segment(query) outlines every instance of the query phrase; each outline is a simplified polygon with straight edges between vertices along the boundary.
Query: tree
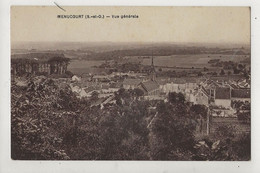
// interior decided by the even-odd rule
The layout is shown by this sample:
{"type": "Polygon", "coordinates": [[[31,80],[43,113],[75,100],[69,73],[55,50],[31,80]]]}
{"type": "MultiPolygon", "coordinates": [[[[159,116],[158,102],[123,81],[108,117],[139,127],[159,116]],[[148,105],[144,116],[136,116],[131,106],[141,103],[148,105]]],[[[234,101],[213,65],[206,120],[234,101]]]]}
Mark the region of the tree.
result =
{"type": "Polygon", "coordinates": [[[97,91],[93,91],[91,95],[91,100],[97,100],[98,98],[99,93],[97,91]]]}
{"type": "Polygon", "coordinates": [[[184,103],[185,101],[185,97],[180,91],[177,95],[177,101],[181,102],[179,103],[184,103]]]}
{"type": "MultiPolygon", "coordinates": [[[[135,95],[140,95],[141,91],[135,90],[129,91],[121,88],[116,94],[117,104],[105,105],[102,110],[98,106],[91,107],[89,101],[78,99],[68,86],[62,87],[57,82],[44,78],[42,80],[32,79],[30,83],[26,86],[21,87],[12,83],[11,92],[11,135],[12,159],[27,160],[49,160],[53,159],[60,160],[68,159],[81,160],[178,160],[250,160],[250,134],[237,135],[232,127],[219,127],[211,138],[205,139],[203,146],[208,146],[205,148],[193,148],[198,145],[194,136],[195,126],[194,120],[199,116],[204,118],[207,114],[207,108],[202,105],[189,106],[186,102],[183,94],[174,92],[169,94],[169,102],[159,101],[149,101],[134,99],[135,95]],[[156,107],[152,112],[150,107],[156,107]]],[[[243,105],[247,108],[248,105],[243,105]]]]}
{"type": "Polygon", "coordinates": [[[139,97],[144,95],[143,89],[142,91],[140,88],[136,88],[132,90],[131,94],[135,97],[139,97]]]}
{"type": "Polygon", "coordinates": [[[217,76],[217,72],[213,72],[212,74],[213,76],[217,76]]]}
{"type": "Polygon", "coordinates": [[[238,64],[238,69],[242,70],[244,67],[242,64],[238,64]]]}
{"type": "Polygon", "coordinates": [[[204,67],[203,70],[204,72],[210,70],[208,68],[204,67]]]}
{"type": "Polygon", "coordinates": [[[237,114],[238,120],[242,121],[243,122],[250,122],[251,120],[251,114],[250,110],[247,112],[238,112],[237,114]]]}
{"type": "Polygon", "coordinates": [[[65,73],[67,76],[71,78],[71,76],[72,78],[74,74],[70,71],[67,70],[65,73]]]}
{"type": "Polygon", "coordinates": [[[116,103],[119,105],[122,105],[126,103],[127,104],[129,104],[131,99],[133,99],[129,96],[131,96],[129,92],[130,91],[125,90],[124,88],[120,88],[115,94],[116,103]]]}
{"type": "Polygon", "coordinates": [[[220,75],[225,75],[225,73],[223,69],[222,69],[220,73],[220,75]]]}
{"type": "Polygon", "coordinates": [[[227,160],[250,160],[251,150],[250,144],[251,145],[250,133],[246,133],[238,134],[236,133],[237,129],[235,129],[235,127],[228,125],[221,125],[217,127],[216,131],[213,135],[203,139],[203,140],[198,142],[195,146],[195,151],[193,156],[193,160],[227,160]]]}
{"type": "Polygon", "coordinates": [[[204,118],[205,120],[207,117],[208,110],[207,107],[204,105],[192,105],[190,109],[190,111],[193,117],[196,118],[200,117],[200,116],[204,118]]]}
{"type": "Polygon", "coordinates": [[[233,70],[234,75],[235,74],[239,74],[240,72],[239,68],[238,70],[237,67],[234,67],[233,70]]]}
{"type": "Polygon", "coordinates": [[[43,160],[48,159],[70,159],[62,144],[63,140],[60,135],[69,125],[64,125],[64,128],[61,128],[65,122],[72,123],[74,118],[77,116],[73,111],[81,108],[76,108],[77,104],[77,97],[67,88],[60,88],[49,79],[45,79],[39,80],[31,79],[30,85],[23,88],[12,84],[11,91],[12,96],[11,113],[11,141],[12,151],[11,155],[13,159],[30,159],[34,160],[39,159],[43,160]]]}
{"type": "Polygon", "coordinates": [[[170,103],[176,103],[177,101],[177,93],[175,92],[170,92],[168,95],[168,99],[170,103]]]}
{"type": "MultiPolygon", "coordinates": [[[[147,152],[148,147],[148,133],[147,124],[145,118],[148,112],[147,111],[148,104],[144,104],[144,102],[140,102],[136,100],[129,106],[124,105],[120,106],[115,106],[108,108],[103,109],[105,110],[95,112],[95,116],[99,115],[100,119],[98,120],[97,127],[97,133],[99,137],[98,142],[100,145],[97,150],[101,152],[97,156],[96,154],[96,159],[101,160],[132,160],[149,159],[147,152]]],[[[88,142],[86,140],[86,145],[88,142]]]]}
{"type": "Polygon", "coordinates": [[[157,117],[154,118],[150,135],[151,154],[152,160],[189,160],[191,152],[192,152],[194,143],[194,138],[193,133],[195,126],[191,123],[190,118],[187,113],[188,113],[184,106],[180,104],[176,104],[174,105],[162,102],[158,106],[158,112],[157,117]]]}
{"type": "Polygon", "coordinates": [[[185,96],[180,92],[178,93],[174,92],[170,92],[168,95],[168,99],[170,103],[184,103],[185,99],[185,96]]]}

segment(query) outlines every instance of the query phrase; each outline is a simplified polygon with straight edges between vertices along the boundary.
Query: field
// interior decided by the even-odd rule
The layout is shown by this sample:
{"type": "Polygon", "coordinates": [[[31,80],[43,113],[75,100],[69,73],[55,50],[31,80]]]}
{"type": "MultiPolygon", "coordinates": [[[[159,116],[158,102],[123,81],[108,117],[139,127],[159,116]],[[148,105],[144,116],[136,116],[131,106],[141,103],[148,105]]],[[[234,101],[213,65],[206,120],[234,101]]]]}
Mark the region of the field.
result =
{"type": "MultiPolygon", "coordinates": [[[[209,54],[203,54],[201,55],[178,55],[166,56],[162,56],[154,57],[154,65],[156,66],[181,67],[192,67],[197,68],[210,67],[210,64],[208,64],[208,61],[214,59],[219,59],[222,61],[230,61],[239,62],[249,57],[245,55],[229,55],[209,54]]],[[[143,62],[144,65],[150,65],[151,63],[151,59],[144,59],[143,62]]]]}
{"type": "MultiPolygon", "coordinates": [[[[202,68],[206,67],[212,70],[216,69],[216,67],[211,67],[208,63],[209,60],[215,59],[219,59],[222,61],[230,61],[239,62],[248,58],[250,57],[247,55],[232,55],[210,54],[202,54],[200,55],[183,55],[161,56],[155,56],[154,59],[154,65],[156,66],[173,67],[192,68],[190,67],[198,68],[202,68]]],[[[96,69],[92,66],[97,66],[103,63],[104,63],[104,61],[84,60],[73,60],[68,67],[69,68],[67,69],[76,74],[89,73],[95,73],[96,69]]],[[[150,65],[151,63],[151,57],[149,58],[139,58],[135,56],[131,56],[133,57],[125,57],[124,60],[125,61],[129,60],[129,62],[138,61],[142,60],[141,61],[142,64],[146,65],[150,65]]]]}
{"type": "Polygon", "coordinates": [[[68,68],[68,70],[75,74],[79,75],[85,73],[95,73],[97,69],[93,68],[93,66],[98,66],[105,62],[103,61],[95,61],[79,60],[72,60],[69,65],[68,68]]]}

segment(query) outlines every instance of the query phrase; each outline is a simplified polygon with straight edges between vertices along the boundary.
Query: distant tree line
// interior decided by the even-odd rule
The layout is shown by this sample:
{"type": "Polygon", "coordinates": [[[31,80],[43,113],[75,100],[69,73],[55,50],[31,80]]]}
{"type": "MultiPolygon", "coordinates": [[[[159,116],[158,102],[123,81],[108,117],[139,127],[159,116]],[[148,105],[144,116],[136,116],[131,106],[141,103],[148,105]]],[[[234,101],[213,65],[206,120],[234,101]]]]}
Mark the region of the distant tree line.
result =
{"type": "Polygon", "coordinates": [[[156,47],[141,48],[131,49],[117,50],[101,52],[94,52],[90,54],[84,55],[82,55],[82,58],[88,59],[99,60],[103,60],[116,59],[120,57],[131,56],[152,56],[150,55],[157,56],[165,56],[176,55],[205,54],[214,54],[233,55],[233,54],[240,55],[247,55],[247,53],[242,51],[223,51],[226,49],[208,48],[210,49],[199,47],[174,47],[168,46],[164,47],[160,47],[154,46],[156,47]]]}

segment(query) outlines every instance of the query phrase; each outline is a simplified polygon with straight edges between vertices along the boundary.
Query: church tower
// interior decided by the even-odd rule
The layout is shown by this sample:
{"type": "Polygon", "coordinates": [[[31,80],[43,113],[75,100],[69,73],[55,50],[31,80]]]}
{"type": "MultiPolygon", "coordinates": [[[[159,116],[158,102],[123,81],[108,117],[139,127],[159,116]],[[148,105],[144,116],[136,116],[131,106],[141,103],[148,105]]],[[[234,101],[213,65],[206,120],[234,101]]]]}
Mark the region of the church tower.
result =
{"type": "Polygon", "coordinates": [[[154,65],[154,60],[153,53],[152,51],[152,55],[151,68],[151,80],[154,81],[155,81],[156,77],[156,73],[154,65]]]}

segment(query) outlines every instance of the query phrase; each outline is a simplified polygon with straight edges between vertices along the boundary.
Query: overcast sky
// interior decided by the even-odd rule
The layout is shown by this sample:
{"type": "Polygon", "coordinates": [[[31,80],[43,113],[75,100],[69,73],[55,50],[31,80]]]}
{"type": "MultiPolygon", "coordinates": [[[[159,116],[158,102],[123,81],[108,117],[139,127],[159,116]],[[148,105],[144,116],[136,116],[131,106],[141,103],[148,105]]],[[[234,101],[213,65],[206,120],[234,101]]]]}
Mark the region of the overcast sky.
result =
{"type": "Polygon", "coordinates": [[[247,7],[62,7],[66,10],[65,12],[57,7],[21,7],[13,6],[11,9],[11,42],[30,41],[50,41],[97,42],[101,41],[122,42],[172,42],[227,43],[235,43],[250,44],[250,9],[247,7]],[[139,19],[114,19],[110,18],[104,19],[58,19],[56,15],[92,15],[96,14],[107,15],[120,15],[127,14],[138,15],[139,19]]]}

